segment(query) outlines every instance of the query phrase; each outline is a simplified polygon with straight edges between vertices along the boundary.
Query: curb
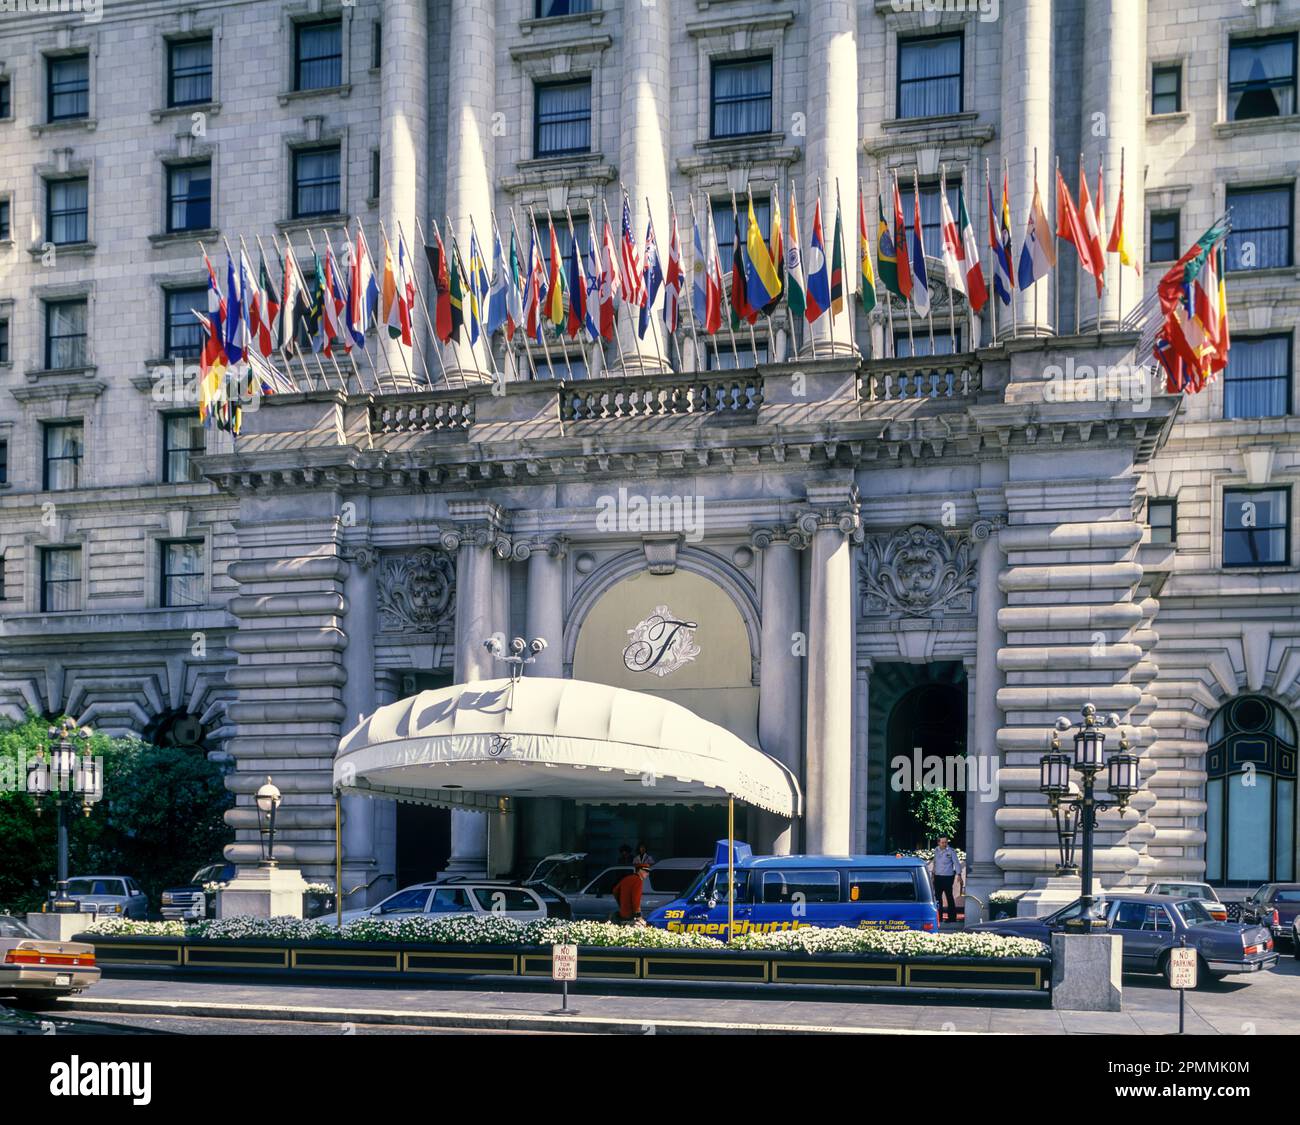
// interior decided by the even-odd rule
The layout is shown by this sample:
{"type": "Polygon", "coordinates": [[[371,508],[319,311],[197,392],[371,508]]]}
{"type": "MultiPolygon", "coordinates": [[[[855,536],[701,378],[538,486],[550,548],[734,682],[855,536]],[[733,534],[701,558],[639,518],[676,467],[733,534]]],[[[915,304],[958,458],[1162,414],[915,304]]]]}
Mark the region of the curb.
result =
{"type": "Polygon", "coordinates": [[[612,1017],[548,1014],[526,1015],[496,1015],[489,1013],[277,1006],[176,1001],[65,998],[60,1000],[56,1010],[145,1015],[166,1015],[255,1020],[296,1021],[318,1023],[404,1025],[458,1029],[642,1035],[665,1034],[811,1034],[926,1036],[951,1032],[770,1023],[757,1024],[658,1019],[638,1020],[612,1017]]]}

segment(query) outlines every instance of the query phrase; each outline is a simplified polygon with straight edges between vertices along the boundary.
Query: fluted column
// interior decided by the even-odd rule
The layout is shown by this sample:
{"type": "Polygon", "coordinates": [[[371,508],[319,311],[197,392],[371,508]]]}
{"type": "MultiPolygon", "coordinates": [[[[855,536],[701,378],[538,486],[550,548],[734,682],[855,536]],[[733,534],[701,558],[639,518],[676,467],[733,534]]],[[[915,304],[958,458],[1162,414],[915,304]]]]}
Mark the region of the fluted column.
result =
{"type": "MultiPolygon", "coordinates": [[[[809,115],[805,152],[805,178],[800,212],[811,225],[819,181],[821,186],[824,234],[828,264],[832,262],[837,183],[843,206],[845,308],[837,317],[828,312],[814,323],[810,335],[815,355],[853,354],[853,295],[858,283],[855,262],[859,126],[858,122],[859,94],[857,28],[857,4],[849,0],[810,0],[808,18],[808,59],[801,73],[807,77],[807,104],[818,109],[809,115]]],[[[802,234],[806,264],[808,251],[807,236],[802,234]]],[[[774,115],[783,111],[781,106],[773,106],[774,115]]],[[[776,132],[784,128],[774,121],[776,132]]]]}
{"type": "Polygon", "coordinates": [[[547,641],[547,648],[538,654],[528,674],[558,678],[563,677],[564,590],[563,586],[565,545],[560,539],[530,546],[528,557],[526,632],[528,641],[540,637],[547,641]]]}
{"type": "Polygon", "coordinates": [[[849,854],[851,839],[851,770],[854,619],[852,589],[852,543],[862,536],[855,488],[834,483],[808,486],[808,499],[816,507],[799,517],[798,529],[809,538],[811,550],[811,582],[808,615],[807,715],[805,761],[805,851],[811,854],[849,854]]]}
{"type": "MultiPolygon", "coordinates": [[[[996,699],[1003,678],[998,666],[998,653],[1003,637],[996,618],[1004,600],[998,584],[1005,559],[998,540],[998,525],[990,520],[979,520],[971,530],[977,546],[976,640],[974,729],[968,735],[968,755],[976,757],[976,779],[982,782],[986,778],[996,782],[1000,760],[997,744],[997,730],[1001,723],[996,699]]],[[[988,892],[1002,886],[1002,875],[994,860],[1000,836],[996,821],[998,794],[996,787],[986,794],[978,788],[967,792],[967,886],[974,896],[986,905],[988,892]]]]}
{"type": "MultiPolygon", "coordinates": [[[[1046,215],[1053,216],[1054,162],[1052,123],[1052,40],[1053,0],[1037,0],[1003,5],[1001,15],[1001,47],[1004,66],[1012,65],[1023,78],[1002,86],[999,129],[1002,137],[1002,156],[1006,160],[1012,213],[1014,246],[1020,247],[1034,191],[1035,151],[1037,155],[1038,182],[1046,215]]],[[[1039,334],[1049,335],[1056,320],[1050,277],[1025,293],[1017,289],[1013,297],[1016,311],[1013,319],[1011,308],[997,303],[998,336],[1011,336],[1014,323],[1020,335],[1035,335],[1035,316],[1039,334]],[[1038,294],[1035,314],[1035,289],[1038,294]]],[[[968,201],[980,198],[974,186],[983,183],[983,167],[971,169],[972,183],[966,185],[968,201]]],[[[991,169],[996,184],[999,170],[991,169]]],[[[1070,169],[1062,169],[1068,180],[1070,169]]]]}
{"type": "MultiPolygon", "coordinates": [[[[1113,221],[1119,193],[1121,156],[1125,165],[1127,226],[1131,248],[1143,245],[1144,186],[1147,70],[1146,54],[1147,0],[1085,0],[1084,19],[1085,39],[1081,134],[1090,194],[1095,196],[1098,161],[1104,159],[1108,229],[1113,221]]],[[[1081,312],[1084,328],[1112,329],[1141,302],[1142,285],[1132,270],[1125,269],[1122,309],[1117,272],[1120,267],[1117,255],[1107,255],[1106,287],[1099,301],[1091,277],[1085,278],[1081,312]]],[[[1109,238],[1109,229],[1101,232],[1103,249],[1109,238]]]]}
{"type": "MultiPolygon", "coordinates": [[[[344,666],[347,678],[343,688],[344,719],[341,728],[345,733],[377,708],[374,661],[374,638],[377,622],[377,573],[378,551],[363,545],[352,552],[343,588],[348,608],[346,621],[347,647],[344,652],[344,666]]],[[[377,866],[375,800],[363,796],[349,795],[343,798],[343,867],[343,889],[370,884],[377,866]]],[[[343,903],[345,910],[367,906],[373,898],[363,889],[343,903]]]]}
{"type": "MultiPolygon", "coordinates": [[[[423,269],[423,256],[415,221],[423,212],[427,190],[428,36],[428,6],[423,0],[392,0],[384,5],[381,79],[382,125],[380,148],[381,198],[384,227],[393,243],[394,256],[399,235],[403,235],[414,269],[423,269]]],[[[381,329],[377,336],[388,355],[388,367],[395,372],[406,372],[411,356],[398,354],[402,346],[381,329]]],[[[372,246],[378,270],[384,269],[382,242],[372,246]]]]}
{"type": "MultiPolygon", "coordinates": [[[[623,8],[623,32],[620,170],[630,199],[633,230],[639,249],[643,246],[648,214],[653,216],[662,267],[666,272],[669,225],[668,176],[670,81],[669,45],[672,32],[670,0],[625,0],[623,8]]],[[[654,309],[643,340],[634,328],[640,310],[633,308],[619,315],[623,362],[627,371],[657,372],[669,368],[662,320],[654,309]]],[[[615,225],[621,221],[621,197],[610,208],[615,225]]]]}
{"type": "MultiPolygon", "coordinates": [[[[449,75],[446,111],[448,127],[446,213],[451,219],[463,262],[468,266],[472,220],[481,242],[490,237],[494,181],[492,118],[496,95],[495,51],[496,47],[495,0],[451,0],[449,26],[449,75]]],[[[442,349],[449,375],[454,372],[467,379],[486,379],[490,368],[482,335],[479,344],[472,349],[463,330],[460,342],[453,342],[442,349]]],[[[448,254],[452,252],[450,231],[442,231],[448,254]]],[[[432,216],[442,226],[442,215],[432,216]]]]}
{"type": "MultiPolygon", "coordinates": [[[[786,533],[762,528],[751,536],[753,545],[761,551],[761,602],[760,671],[758,728],[760,748],[787,766],[797,778],[801,775],[802,748],[800,744],[802,675],[801,660],[795,653],[797,634],[801,631],[799,558],[786,533]]],[[[794,825],[783,818],[763,811],[757,818],[758,837],[754,848],[772,854],[789,854],[795,849],[794,825]]]]}

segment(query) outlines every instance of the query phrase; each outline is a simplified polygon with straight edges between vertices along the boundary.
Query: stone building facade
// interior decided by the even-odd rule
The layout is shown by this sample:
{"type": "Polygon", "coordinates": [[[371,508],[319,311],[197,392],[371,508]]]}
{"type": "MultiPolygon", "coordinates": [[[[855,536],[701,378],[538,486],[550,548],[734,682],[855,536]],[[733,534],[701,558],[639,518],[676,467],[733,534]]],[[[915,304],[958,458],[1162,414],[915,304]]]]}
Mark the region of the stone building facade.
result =
{"type": "MultiPolygon", "coordinates": [[[[1097,863],[1105,885],[1204,875],[1241,882],[1294,875],[1300,638],[1294,214],[1298,0],[1036,0],[932,5],[891,0],[490,0],[263,3],[121,0],[98,15],[0,14],[0,552],[0,712],[67,712],[92,725],[191,744],[229,762],[235,861],[258,852],[252,794],[269,772],[285,794],[282,855],[324,878],[336,858],[329,767],[341,734],[377,706],[426,687],[499,675],[481,641],[497,632],[549,640],[531,673],[592,679],[663,693],[786,762],[804,782],[807,816],[793,827],[754,817],[746,827],[757,846],[838,853],[915,844],[898,758],[969,760],[959,801],[972,891],[1031,886],[1055,872],[1058,841],[1036,779],[1052,722],[1090,702],[1119,716],[1142,760],[1144,789],[1126,815],[1105,814],[1097,863]],[[897,305],[865,316],[855,302],[806,331],[778,311],[769,331],[710,346],[621,327],[617,347],[522,350],[418,341],[341,367],[294,363],[303,393],[259,400],[236,441],[212,428],[195,438],[184,396],[160,389],[158,370],[192,345],[180,313],[206,277],[198,251],[290,239],[300,255],[349,222],[417,242],[436,223],[464,246],[507,216],[616,217],[626,186],[638,237],[652,216],[666,253],[670,200],[688,246],[691,210],[796,189],[805,229],[820,187],[828,238],[839,192],[854,291],[856,198],[896,172],[935,200],[940,173],[965,185],[978,231],[985,230],[985,168],[1006,170],[1018,244],[1035,178],[1048,201],[1057,157],[1073,189],[1080,152],[1091,179],[1103,159],[1112,214],[1121,164],[1144,275],[1078,294],[1073,263],[975,326],[931,262],[936,351],[897,305]],[[1229,207],[1236,223],[1229,280],[1234,366],[1201,395],[1173,398],[1122,372],[1136,359],[1138,306],[1170,261],[1229,207]],[[632,667],[622,650],[655,613],[695,624],[667,675],[632,667]],[[323,190],[334,210],[301,217],[323,190]]],[[[656,848],[695,846],[690,813],[653,823],[526,799],[499,815],[451,814],[451,865],[504,870],[561,847],[604,847],[602,833],[657,831],[656,848]]],[[[428,831],[391,807],[348,799],[343,836],[346,886],[390,891],[428,831]]]]}

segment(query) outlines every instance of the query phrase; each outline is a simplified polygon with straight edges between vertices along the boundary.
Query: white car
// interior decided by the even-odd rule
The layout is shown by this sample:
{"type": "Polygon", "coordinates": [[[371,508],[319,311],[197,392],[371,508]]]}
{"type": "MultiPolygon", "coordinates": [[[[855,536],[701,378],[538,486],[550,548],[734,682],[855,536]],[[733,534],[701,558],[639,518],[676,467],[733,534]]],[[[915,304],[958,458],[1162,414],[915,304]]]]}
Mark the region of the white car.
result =
{"type": "MultiPolygon", "coordinates": [[[[344,923],[363,918],[397,918],[413,916],[433,917],[470,914],[485,915],[496,914],[522,921],[542,920],[547,917],[547,908],[539,894],[532,889],[501,881],[457,879],[422,883],[397,891],[372,907],[345,911],[341,917],[344,923]]],[[[336,915],[326,915],[318,920],[335,925],[336,915]]]]}
{"type": "MultiPolygon", "coordinates": [[[[682,896],[703,870],[711,867],[711,858],[675,858],[659,861],[651,866],[642,894],[641,913],[645,915],[682,896]]],[[[605,920],[617,908],[611,892],[616,883],[634,870],[629,864],[607,867],[578,891],[565,894],[574,919],[605,920]]]]}

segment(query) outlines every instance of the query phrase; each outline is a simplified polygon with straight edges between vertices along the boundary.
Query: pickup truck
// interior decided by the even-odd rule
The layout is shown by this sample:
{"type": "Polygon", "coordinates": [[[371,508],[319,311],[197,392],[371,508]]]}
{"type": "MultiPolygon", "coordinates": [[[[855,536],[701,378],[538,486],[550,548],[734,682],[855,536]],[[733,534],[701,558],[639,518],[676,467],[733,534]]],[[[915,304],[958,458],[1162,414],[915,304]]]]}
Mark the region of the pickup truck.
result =
{"type": "Polygon", "coordinates": [[[207,865],[197,871],[188,885],[165,889],[161,895],[161,915],[164,920],[174,920],[191,921],[215,916],[215,896],[204,889],[206,884],[227,882],[234,878],[236,865],[225,863],[207,865]]]}
{"type": "Polygon", "coordinates": [[[1268,883],[1263,885],[1243,903],[1242,921],[1255,923],[1269,928],[1276,942],[1291,941],[1295,922],[1300,913],[1300,883],[1268,883]]]}

